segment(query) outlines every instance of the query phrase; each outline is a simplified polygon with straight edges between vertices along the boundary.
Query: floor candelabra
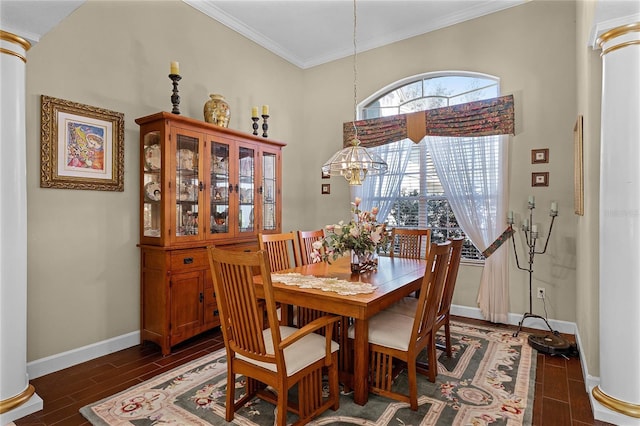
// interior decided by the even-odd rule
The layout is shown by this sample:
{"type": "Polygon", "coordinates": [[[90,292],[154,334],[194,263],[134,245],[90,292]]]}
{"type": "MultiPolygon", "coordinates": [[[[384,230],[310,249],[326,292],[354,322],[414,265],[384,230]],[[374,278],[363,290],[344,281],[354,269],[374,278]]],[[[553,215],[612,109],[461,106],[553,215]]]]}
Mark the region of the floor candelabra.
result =
{"type": "MultiPolygon", "coordinates": [[[[527,318],[538,318],[544,320],[549,330],[556,334],[545,317],[533,313],[532,300],[533,302],[533,293],[532,284],[534,259],[536,254],[543,254],[546,252],[555,219],[558,215],[557,203],[552,201],[550,213],[551,222],[544,246],[543,251],[536,251],[536,244],[539,238],[538,225],[533,223],[533,211],[535,208],[535,200],[533,196],[529,196],[528,202],[529,218],[524,220],[521,230],[523,231],[525,240],[528,250],[528,268],[521,267],[519,262],[515,239],[512,233],[512,239],[516,263],[518,269],[529,272],[529,311],[525,313],[519,323],[517,331],[512,335],[515,337],[519,334],[524,322],[527,318]]],[[[513,212],[509,212],[507,220],[510,227],[514,225],[513,212]]]]}

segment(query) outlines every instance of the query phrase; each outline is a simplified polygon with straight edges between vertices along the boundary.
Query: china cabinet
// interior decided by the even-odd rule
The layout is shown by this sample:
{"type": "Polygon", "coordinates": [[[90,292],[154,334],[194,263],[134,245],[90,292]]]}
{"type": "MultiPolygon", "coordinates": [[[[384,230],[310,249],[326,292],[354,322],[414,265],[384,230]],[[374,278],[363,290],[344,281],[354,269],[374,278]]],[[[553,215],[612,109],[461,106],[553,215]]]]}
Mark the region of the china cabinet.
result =
{"type": "Polygon", "coordinates": [[[166,112],[162,112],[134,120],[140,127],[140,237],[141,259],[141,339],[154,342],[161,346],[163,354],[168,354],[174,345],[220,324],[205,247],[213,245],[235,250],[257,250],[257,233],[281,233],[281,151],[284,143],[166,112]]]}

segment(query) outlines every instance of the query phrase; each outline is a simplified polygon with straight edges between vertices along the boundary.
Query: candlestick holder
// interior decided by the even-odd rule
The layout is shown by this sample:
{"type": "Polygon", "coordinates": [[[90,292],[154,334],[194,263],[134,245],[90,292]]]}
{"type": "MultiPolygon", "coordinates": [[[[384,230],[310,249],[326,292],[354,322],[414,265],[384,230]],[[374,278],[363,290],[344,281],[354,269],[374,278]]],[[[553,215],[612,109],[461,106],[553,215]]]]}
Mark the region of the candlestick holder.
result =
{"type": "MultiPolygon", "coordinates": [[[[553,330],[546,318],[533,313],[532,302],[533,296],[532,283],[534,259],[536,254],[545,254],[547,249],[554,222],[558,214],[557,210],[550,210],[551,222],[543,250],[541,251],[536,251],[536,244],[539,238],[539,234],[535,225],[533,225],[533,211],[535,207],[534,201],[530,199],[527,207],[529,211],[529,220],[524,223],[521,229],[524,234],[526,244],[528,248],[528,268],[521,267],[519,263],[518,254],[515,241],[514,234],[511,235],[517,268],[529,272],[529,311],[524,313],[517,330],[512,336],[517,337],[523,325],[524,321],[528,318],[538,318],[543,320],[551,332],[557,335],[557,331],[553,330]],[[531,223],[531,228],[528,227],[531,223]]],[[[510,228],[513,229],[513,218],[510,214],[507,220],[510,228]]]]}
{"type": "Polygon", "coordinates": [[[252,126],[253,130],[253,135],[258,135],[259,123],[258,125],[259,117],[251,117],[251,119],[253,122],[252,126]]]}
{"type": "Polygon", "coordinates": [[[267,121],[269,117],[269,115],[262,114],[263,121],[262,128],[263,132],[262,136],[266,138],[268,137],[267,130],[268,132],[268,123],[267,121]]]}
{"type": "Polygon", "coordinates": [[[180,115],[179,105],[180,103],[180,98],[178,88],[178,83],[181,79],[181,76],[178,74],[169,74],[169,78],[172,80],[173,88],[171,97],[171,101],[173,106],[172,113],[180,115]]]}

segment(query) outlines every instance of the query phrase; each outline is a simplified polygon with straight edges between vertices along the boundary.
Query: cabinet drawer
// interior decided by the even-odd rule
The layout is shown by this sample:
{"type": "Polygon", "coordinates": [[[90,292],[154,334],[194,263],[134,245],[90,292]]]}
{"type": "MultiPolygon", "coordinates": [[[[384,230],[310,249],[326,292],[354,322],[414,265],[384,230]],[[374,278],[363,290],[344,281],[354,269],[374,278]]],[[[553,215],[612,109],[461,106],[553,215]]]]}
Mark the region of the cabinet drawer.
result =
{"type": "Polygon", "coordinates": [[[208,255],[206,249],[198,249],[194,250],[182,250],[171,252],[171,271],[175,273],[176,271],[192,269],[200,269],[209,268],[208,255]]]}

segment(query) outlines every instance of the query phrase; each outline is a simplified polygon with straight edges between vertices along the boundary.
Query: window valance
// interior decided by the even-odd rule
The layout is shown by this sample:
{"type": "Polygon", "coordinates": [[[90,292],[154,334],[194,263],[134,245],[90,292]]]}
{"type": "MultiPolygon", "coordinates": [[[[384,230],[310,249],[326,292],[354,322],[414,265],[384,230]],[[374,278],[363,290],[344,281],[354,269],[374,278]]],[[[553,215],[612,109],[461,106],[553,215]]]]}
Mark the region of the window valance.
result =
{"type": "MultiPolygon", "coordinates": [[[[417,143],[426,136],[451,136],[466,137],[508,134],[514,135],[514,105],[513,94],[501,97],[412,113],[356,121],[357,134],[362,146],[369,147],[378,146],[408,138],[417,143]]],[[[347,147],[354,136],[354,122],[345,122],[343,126],[343,145],[347,147]]]]}

